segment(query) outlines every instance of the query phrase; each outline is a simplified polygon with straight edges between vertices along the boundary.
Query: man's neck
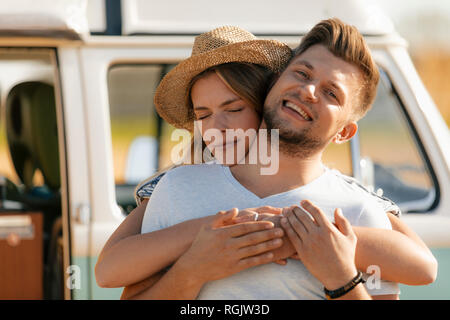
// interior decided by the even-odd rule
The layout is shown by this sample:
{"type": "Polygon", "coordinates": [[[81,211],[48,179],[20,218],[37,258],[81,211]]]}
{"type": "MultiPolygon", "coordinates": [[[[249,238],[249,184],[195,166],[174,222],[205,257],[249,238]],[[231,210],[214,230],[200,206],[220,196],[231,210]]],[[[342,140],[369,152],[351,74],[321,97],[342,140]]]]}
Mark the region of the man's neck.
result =
{"type": "Polygon", "coordinates": [[[307,184],[311,182],[323,174],[324,171],[321,159],[322,152],[303,158],[300,156],[296,157],[280,152],[279,153],[279,166],[275,173],[270,175],[265,175],[261,174],[262,170],[265,166],[259,161],[255,164],[250,164],[247,158],[245,164],[235,165],[230,168],[232,174],[244,187],[261,198],[291,190],[307,184]]]}

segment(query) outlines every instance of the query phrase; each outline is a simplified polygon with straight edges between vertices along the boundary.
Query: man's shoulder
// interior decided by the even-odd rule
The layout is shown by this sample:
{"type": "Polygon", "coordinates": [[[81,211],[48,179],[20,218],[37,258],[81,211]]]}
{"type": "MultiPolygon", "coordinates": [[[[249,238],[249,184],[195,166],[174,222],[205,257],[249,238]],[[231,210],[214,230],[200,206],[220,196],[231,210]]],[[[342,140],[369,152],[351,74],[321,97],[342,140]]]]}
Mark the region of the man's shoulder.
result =
{"type": "Polygon", "coordinates": [[[193,165],[183,165],[170,170],[163,176],[159,184],[163,184],[178,185],[183,184],[192,185],[195,180],[197,184],[201,181],[206,181],[212,179],[217,179],[222,172],[222,166],[217,164],[197,164],[193,165]]]}
{"type": "Polygon", "coordinates": [[[370,202],[373,201],[377,202],[383,209],[386,212],[390,211],[397,216],[401,216],[401,211],[399,207],[389,198],[384,196],[377,193],[365,186],[355,178],[342,173],[335,169],[330,169],[330,174],[333,178],[345,192],[359,198],[365,202],[368,201],[370,202]]]}
{"type": "Polygon", "coordinates": [[[220,171],[222,167],[221,165],[215,164],[196,164],[194,165],[182,165],[175,168],[167,172],[166,176],[167,176],[172,179],[175,178],[180,178],[188,176],[196,175],[201,174],[214,174],[220,171]]]}
{"type": "Polygon", "coordinates": [[[354,196],[363,196],[369,194],[369,190],[360,183],[354,178],[350,176],[343,174],[339,170],[326,168],[326,173],[324,176],[325,179],[321,180],[322,184],[321,188],[322,187],[326,187],[323,184],[335,191],[339,193],[350,194],[354,196]]]}

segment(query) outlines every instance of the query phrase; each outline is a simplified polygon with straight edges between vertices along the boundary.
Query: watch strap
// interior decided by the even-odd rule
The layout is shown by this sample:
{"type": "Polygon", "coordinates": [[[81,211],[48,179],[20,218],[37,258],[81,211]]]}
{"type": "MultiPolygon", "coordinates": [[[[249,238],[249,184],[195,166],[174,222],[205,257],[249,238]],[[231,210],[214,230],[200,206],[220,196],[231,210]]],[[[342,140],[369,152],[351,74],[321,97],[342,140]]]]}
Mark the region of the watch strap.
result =
{"type": "Polygon", "coordinates": [[[343,286],[335,290],[329,290],[325,287],[324,290],[325,294],[328,299],[335,299],[340,297],[352,290],[354,288],[360,283],[364,283],[367,282],[363,279],[362,275],[363,275],[361,271],[358,271],[358,274],[349,282],[343,286]]]}

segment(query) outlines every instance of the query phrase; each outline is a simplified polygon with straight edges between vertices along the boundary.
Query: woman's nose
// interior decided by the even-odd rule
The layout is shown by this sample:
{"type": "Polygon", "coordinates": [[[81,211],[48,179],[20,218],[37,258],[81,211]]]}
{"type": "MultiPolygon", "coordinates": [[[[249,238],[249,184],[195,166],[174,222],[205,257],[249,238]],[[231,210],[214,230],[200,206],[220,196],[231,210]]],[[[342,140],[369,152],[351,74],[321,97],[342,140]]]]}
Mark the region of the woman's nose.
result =
{"type": "Polygon", "coordinates": [[[214,128],[223,132],[225,132],[226,129],[230,129],[229,128],[228,122],[226,118],[223,114],[215,114],[213,118],[212,128],[214,128]]]}

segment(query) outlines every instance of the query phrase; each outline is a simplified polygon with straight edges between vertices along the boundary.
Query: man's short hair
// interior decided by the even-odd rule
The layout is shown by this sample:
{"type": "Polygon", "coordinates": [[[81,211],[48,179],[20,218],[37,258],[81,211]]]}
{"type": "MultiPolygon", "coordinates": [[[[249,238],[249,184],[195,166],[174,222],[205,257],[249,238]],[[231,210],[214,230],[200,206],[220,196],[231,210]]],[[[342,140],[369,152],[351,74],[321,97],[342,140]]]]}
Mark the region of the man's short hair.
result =
{"type": "Polygon", "coordinates": [[[368,47],[361,33],[353,26],[347,24],[336,18],[324,20],[315,25],[312,30],[305,35],[298,47],[294,49],[293,59],[294,58],[306,51],[310,47],[317,44],[325,45],[331,53],[347,62],[356,66],[360,69],[363,77],[363,83],[358,94],[359,98],[355,103],[353,107],[355,111],[353,113],[356,119],[362,118],[370,108],[375,98],[377,86],[379,79],[379,72],[368,47]]]}

